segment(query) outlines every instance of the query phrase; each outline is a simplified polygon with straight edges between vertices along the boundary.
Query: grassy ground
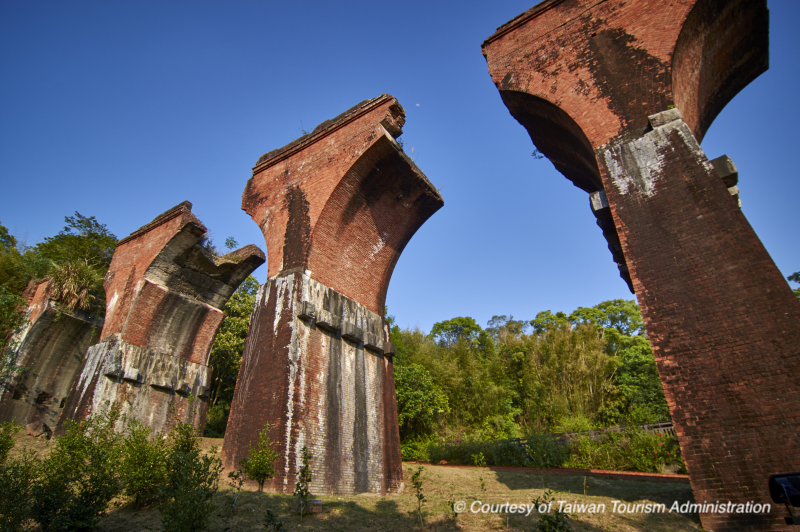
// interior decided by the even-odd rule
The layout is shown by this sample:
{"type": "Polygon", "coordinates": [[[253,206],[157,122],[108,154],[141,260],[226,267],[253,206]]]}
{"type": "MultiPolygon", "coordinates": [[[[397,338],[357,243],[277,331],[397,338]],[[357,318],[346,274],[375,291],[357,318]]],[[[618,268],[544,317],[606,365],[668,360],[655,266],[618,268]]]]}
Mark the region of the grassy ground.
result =
{"type": "MultiPolygon", "coordinates": [[[[287,530],[367,532],[424,530],[431,531],[481,531],[496,530],[531,531],[538,521],[535,510],[528,516],[516,514],[471,513],[469,507],[475,500],[496,505],[504,503],[529,504],[546,490],[552,490],[556,500],[564,500],[571,504],[606,504],[605,513],[572,513],[569,520],[573,531],[677,531],[700,530],[698,516],[673,513],[613,513],[613,501],[664,503],[668,508],[675,502],[693,501],[689,485],[601,479],[581,476],[567,477],[541,476],[522,473],[436,466],[426,466],[423,475],[423,492],[426,498],[422,506],[424,527],[420,525],[416,510],[417,502],[410,479],[409,464],[404,464],[405,490],[401,495],[318,496],[323,502],[324,510],[321,514],[306,515],[302,520],[291,511],[297,503],[292,496],[242,491],[231,516],[230,501],[233,491],[223,480],[214,499],[216,509],[210,532],[268,530],[263,526],[265,510],[270,509],[285,522],[287,530]],[[467,510],[454,519],[448,501],[465,501],[467,510]],[[481,475],[485,482],[485,491],[481,491],[481,475]]],[[[120,532],[161,530],[159,510],[154,507],[136,510],[128,507],[113,507],[100,523],[98,530],[120,532]]],[[[43,440],[19,434],[16,450],[26,446],[47,452],[43,440]]],[[[204,449],[222,445],[222,440],[203,438],[202,445],[204,449]]]]}

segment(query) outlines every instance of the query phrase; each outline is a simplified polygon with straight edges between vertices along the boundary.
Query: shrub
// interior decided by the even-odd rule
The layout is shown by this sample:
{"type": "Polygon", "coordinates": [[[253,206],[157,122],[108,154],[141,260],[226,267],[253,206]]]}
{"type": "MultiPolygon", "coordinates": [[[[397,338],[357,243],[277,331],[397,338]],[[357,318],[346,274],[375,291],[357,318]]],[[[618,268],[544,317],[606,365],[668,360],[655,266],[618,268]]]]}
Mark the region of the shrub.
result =
{"type": "Polygon", "coordinates": [[[209,408],[207,412],[207,416],[204,431],[204,436],[210,438],[220,438],[224,437],[229,415],[230,406],[225,403],[217,403],[217,404],[209,408]]]}
{"type": "Polygon", "coordinates": [[[0,465],[4,464],[8,454],[14,445],[14,441],[13,437],[14,433],[18,432],[22,427],[12,422],[4,422],[0,427],[0,465]]]}
{"type": "Polygon", "coordinates": [[[294,495],[300,499],[299,510],[300,508],[301,521],[310,496],[309,486],[312,480],[312,474],[310,468],[310,461],[313,457],[305,445],[302,449],[302,461],[303,465],[298,472],[297,475],[298,480],[295,487],[294,495]]]}
{"type": "Polygon", "coordinates": [[[169,438],[166,461],[166,482],[160,491],[163,502],[161,508],[163,531],[168,532],[193,532],[206,529],[215,507],[211,502],[211,498],[217,490],[219,477],[222,467],[220,459],[214,456],[200,456],[198,435],[193,426],[189,424],[180,423],[173,430],[169,438]]]}
{"type": "Polygon", "coordinates": [[[538,508],[542,505],[548,507],[548,511],[539,513],[539,521],[534,529],[535,532],[571,532],[571,528],[567,521],[567,514],[558,508],[554,508],[552,515],[549,510],[555,499],[552,495],[552,491],[548,490],[541,496],[533,500],[533,504],[538,508]]]}
{"type": "Polygon", "coordinates": [[[267,509],[265,514],[264,523],[266,530],[274,532],[288,532],[288,531],[283,521],[276,516],[270,509],[267,509]]]}
{"type": "Polygon", "coordinates": [[[10,460],[6,463],[0,465],[0,517],[0,532],[14,532],[23,530],[23,524],[30,518],[30,510],[32,486],[38,474],[39,461],[33,451],[27,450],[15,458],[10,460]]]}
{"type": "Polygon", "coordinates": [[[535,434],[528,437],[527,443],[525,448],[529,465],[533,467],[548,468],[563,467],[565,462],[569,456],[569,447],[559,442],[550,434],[535,434]]]}
{"type": "Polygon", "coordinates": [[[54,267],[49,276],[52,286],[52,294],[54,298],[62,303],[67,309],[72,310],[76,308],[86,311],[90,308],[95,296],[91,293],[98,281],[99,275],[86,261],[69,261],[54,267]]]}
{"type": "Polygon", "coordinates": [[[263,490],[263,486],[266,480],[272,478],[275,472],[274,467],[274,462],[280,455],[274,450],[268,435],[269,429],[269,423],[267,423],[262,431],[259,432],[259,440],[256,446],[249,449],[248,457],[242,460],[240,464],[243,470],[251,480],[255,480],[258,484],[260,493],[263,490]]]}
{"type": "Polygon", "coordinates": [[[423,485],[422,474],[424,471],[424,466],[419,466],[415,472],[411,467],[408,471],[412,473],[411,482],[415,491],[415,497],[418,502],[418,507],[417,511],[420,522],[420,526],[424,528],[424,523],[422,518],[421,505],[427,499],[423,493],[423,485]]]}
{"type": "Polygon", "coordinates": [[[40,476],[32,488],[32,516],[42,527],[43,531],[60,530],[91,530],[104,515],[109,502],[121,492],[122,486],[116,474],[119,462],[120,436],[112,429],[118,418],[118,411],[112,411],[109,415],[94,416],[80,423],[68,422],[66,434],[55,440],[54,449],[41,463],[40,476]]]}
{"type": "Polygon", "coordinates": [[[654,433],[648,433],[633,428],[618,432],[609,432],[601,439],[595,440],[587,436],[575,437],[571,443],[571,455],[564,467],[583,468],[593,468],[611,470],[647,472],[661,472],[666,464],[680,462],[680,453],[677,440],[654,433]]]}
{"type": "Polygon", "coordinates": [[[428,451],[428,447],[437,441],[434,436],[432,439],[426,439],[422,438],[404,443],[401,444],[401,457],[403,461],[427,461],[431,460],[428,451]]]}
{"type": "Polygon", "coordinates": [[[460,441],[435,444],[430,444],[426,449],[431,462],[436,463],[443,460],[453,464],[473,464],[473,456],[482,453],[485,458],[486,465],[495,466],[523,466],[546,467],[559,467],[567,455],[567,449],[556,441],[551,434],[530,435],[528,445],[533,454],[513,440],[506,440],[491,442],[469,441],[460,441]]]}
{"type": "Polygon", "coordinates": [[[152,433],[151,429],[134,420],[130,425],[129,434],[122,440],[119,475],[124,487],[124,493],[127,499],[135,505],[140,506],[156,498],[162,485],[166,480],[166,449],[164,441],[161,437],[151,438],[152,433]]]}

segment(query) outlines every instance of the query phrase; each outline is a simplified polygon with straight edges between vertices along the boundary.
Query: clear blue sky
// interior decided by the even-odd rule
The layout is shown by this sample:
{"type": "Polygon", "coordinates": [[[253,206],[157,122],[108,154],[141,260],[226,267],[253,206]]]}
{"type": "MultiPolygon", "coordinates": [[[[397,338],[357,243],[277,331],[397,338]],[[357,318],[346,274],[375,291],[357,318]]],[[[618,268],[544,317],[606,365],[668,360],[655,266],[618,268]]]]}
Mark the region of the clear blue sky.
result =
{"type": "MultiPolygon", "coordinates": [[[[490,79],[479,45],[500,25],[532,6],[536,1],[461,2],[177,2],[37,1],[3,0],[0,13],[0,222],[31,245],[61,230],[64,216],[75,212],[95,216],[121,238],[180,201],[189,200],[220,248],[227,236],[265,248],[256,224],[240,209],[241,193],[259,156],[288,142],[360,101],[386,92],[395,95],[406,109],[405,147],[445,198],[445,206],[419,230],[398,261],[386,302],[400,325],[430,329],[433,323],[457,316],[473,316],[482,326],[496,313],[529,319],[541,310],[566,311],[615,298],[633,298],[619,275],[589,208],[587,196],[555,171],[549,161],[531,158],[532,144],[524,129],[508,113],[490,79]]],[[[798,59],[800,1],[771,1],[771,69],[742,92],[720,115],[702,144],[710,159],[727,153],[739,168],[743,210],[785,277],[800,268],[796,231],[800,225],[797,195],[797,125],[800,121],[798,59]]],[[[255,273],[261,283],[267,274],[265,265],[255,273]]]]}

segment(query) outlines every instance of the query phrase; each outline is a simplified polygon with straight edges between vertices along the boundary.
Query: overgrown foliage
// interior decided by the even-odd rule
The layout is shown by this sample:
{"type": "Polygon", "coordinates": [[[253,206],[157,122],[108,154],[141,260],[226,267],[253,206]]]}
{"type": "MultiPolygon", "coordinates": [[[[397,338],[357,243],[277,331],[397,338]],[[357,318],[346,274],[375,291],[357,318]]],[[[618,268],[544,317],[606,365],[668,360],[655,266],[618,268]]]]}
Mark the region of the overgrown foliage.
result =
{"type": "MultiPolygon", "coordinates": [[[[113,409],[109,414],[92,417],[79,423],[68,423],[67,433],[53,441],[51,452],[41,461],[32,451],[24,450],[14,458],[0,461],[0,532],[22,530],[30,519],[39,524],[42,532],[92,530],[105,514],[112,499],[121,495],[136,506],[159,501],[164,531],[200,531],[206,528],[214,508],[210,501],[217,488],[221,464],[213,449],[209,456],[201,454],[197,432],[191,425],[179,424],[166,440],[135,421],[126,424],[127,436],[115,431],[121,422],[118,409],[113,409]]],[[[13,445],[12,434],[21,428],[8,422],[0,427],[0,451],[6,456],[13,445]]]]}
{"type": "Polygon", "coordinates": [[[205,431],[207,437],[224,437],[229,411],[242,358],[250,320],[255,301],[255,295],[259,285],[255,277],[249,276],[234,293],[223,309],[226,315],[213,344],[209,362],[212,372],[209,401],[209,407],[205,431]]]}
{"type": "Polygon", "coordinates": [[[5,422],[0,425],[0,465],[4,464],[7,458],[9,451],[13,448],[14,442],[13,435],[21,429],[21,426],[11,422],[5,422]]]}
{"type": "Polygon", "coordinates": [[[0,532],[14,532],[25,530],[25,522],[29,519],[33,484],[35,480],[39,475],[39,462],[36,458],[34,451],[25,450],[15,458],[0,462],[0,532]]]}
{"type": "Polygon", "coordinates": [[[567,420],[585,420],[589,429],[629,422],[632,406],[646,423],[670,419],[650,344],[644,335],[642,318],[635,301],[613,300],[588,308],[581,307],[571,313],[544,311],[528,322],[505,316],[494,316],[484,331],[470,318],[460,317],[435,324],[430,334],[392,326],[392,340],[396,347],[395,367],[398,411],[404,457],[419,453],[419,447],[432,441],[487,441],[555,431],[567,420]]]}
{"type": "Polygon", "coordinates": [[[71,310],[77,308],[81,310],[89,310],[96,297],[92,292],[99,280],[97,272],[84,261],[69,261],[53,267],[47,279],[51,281],[52,290],[51,294],[53,298],[60,301],[66,309],[71,310]]]}
{"type": "MultiPolygon", "coordinates": [[[[788,280],[795,283],[800,283],[800,272],[796,272],[787,277],[788,280]]],[[[800,287],[792,289],[794,293],[800,300],[800,287]]]]}
{"type": "Polygon", "coordinates": [[[418,364],[410,364],[406,366],[398,366],[395,372],[395,386],[398,411],[398,420],[401,438],[407,440],[423,435],[431,430],[440,416],[449,412],[448,400],[442,389],[434,384],[429,372],[422,366],[418,364]]]}
{"type": "MultiPolygon", "coordinates": [[[[110,264],[117,241],[115,236],[93,216],[87,217],[75,212],[74,216],[65,216],[66,225],[59,233],[34,246],[29,246],[10,235],[7,229],[0,224],[0,289],[18,297],[31,280],[49,278],[54,282],[53,297],[70,309],[78,308],[100,314],[105,311],[105,297],[102,282],[110,264]]],[[[6,337],[11,329],[2,320],[2,315],[8,314],[14,305],[6,298],[0,296],[0,337],[6,337]]]]}
{"type": "Polygon", "coordinates": [[[159,490],[166,480],[167,476],[167,451],[164,439],[158,434],[154,436],[151,429],[134,420],[129,426],[127,436],[121,441],[120,460],[120,478],[124,486],[124,495],[128,501],[136,506],[142,506],[158,498],[159,490]]]}
{"type": "Polygon", "coordinates": [[[213,455],[201,455],[198,441],[199,435],[191,424],[179,423],[170,434],[166,461],[167,479],[160,491],[162,502],[161,509],[163,531],[168,532],[189,532],[206,530],[215,507],[211,500],[218,487],[219,476],[222,468],[220,459],[213,455]]]}
{"type": "Polygon", "coordinates": [[[41,526],[44,531],[77,530],[91,530],[104,515],[110,501],[122,491],[123,485],[117,474],[121,437],[112,429],[118,418],[118,412],[113,411],[107,415],[92,417],[80,423],[70,423],[65,435],[55,440],[54,449],[40,464],[38,479],[32,488],[32,500],[31,515],[41,526]]]}
{"type": "Polygon", "coordinates": [[[677,440],[657,433],[649,433],[633,429],[628,429],[621,432],[609,432],[603,439],[596,439],[586,436],[576,437],[571,443],[571,453],[569,459],[564,463],[564,467],[579,468],[595,468],[607,470],[648,472],[661,473],[667,464],[678,463],[685,473],[677,440]]]}

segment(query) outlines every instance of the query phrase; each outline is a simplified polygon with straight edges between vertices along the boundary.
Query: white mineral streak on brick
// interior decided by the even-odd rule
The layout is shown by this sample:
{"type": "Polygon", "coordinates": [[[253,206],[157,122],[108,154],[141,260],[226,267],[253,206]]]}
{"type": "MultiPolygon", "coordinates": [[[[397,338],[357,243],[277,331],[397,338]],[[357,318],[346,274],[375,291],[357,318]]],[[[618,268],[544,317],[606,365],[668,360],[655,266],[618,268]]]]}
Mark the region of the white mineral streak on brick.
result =
{"type": "Polygon", "coordinates": [[[369,261],[373,261],[376,254],[378,254],[385,246],[386,239],[388,238],[388,232],[382,233],[378,242],[372,246],[372,250],[369,256],[369,261]]]}
{"type": "Polygon", "coordinates": [[[284,306],[284,299],[286,296],[288,290],[290,298],[294,282],[294,274],[290,274],[284,277],[277,278],[274,280],[276,287],[276,312],[273,326],[275,335],[277,333],[278,325],[281,319],[284,306]]]}
{"type": "Polygon", "coordinates": [[[135,419],[147,425],[157,432],[165,429],[173,419],[192,423],[198,427],[202,412],[201,408],[193,408],[192,401],[187,397],[168,394],[147,385],[158,372],[161,377],[173,378],[177,381],[185,380],[190,383],[192,396],[197,394],[197,386],[207,381],[208,373],[207,366],[190,362],[173,356],[123,342],[105,341],[88,349],[88,357],[84,370],[78,382],[82,398],[94,375],[98,376],[91,400],[90,413],[97,414],[107,412],[114,401],[120,403],[122,418],[115,426],[116,430],[124,430],[124,419],[135,419]],[[145,379],[142,385],[136,386],[107,377],[104,373],[103,364],[111,358],[113,352],[123,372],[136,367],[145,379]],[[125,400],[121,402],[117,399],[123,396],[125,400]],[[121,394],[120,387],[124,387],[121,394]]]}
{"type": "Polygon", "coordinates": [[[99,364],[104,361],[105,348],[108,343],[104,342],[93,346],[87,350],[87,357],[75,388],[80,390],[80,397],[79,401],[82,401],[88,386],[96,373],[99,364]]]}
{"type": "MultiPolygon", "coordinates": [[[[287,347],[287,352],[289,359],[289,371],[288,380],[286,424],[285,439],[285,447],[288,451],[291,447],[292,422],[294,417],[293,401],[297,374],[297,345],[296,341],[297,327],[294,326],[293,303],[294,274],[290,274],[284,277],[275,279],[276,287],[276,315],[273,327],[276,334],[284,306],[284,299],[288,299],[289,314],[288,325],[291,329],[290,343],[287,347]]],[[[288,484],[289,463],[287,454],[287,459],[285,467],[284,485],[288,484]]]]}
{"type": "Polygon", "coordinates": [[[381,466],[383,458],[380,442],[383,434],[380,421],[383,411],[381,407],[382,389],[378,373],[380,369],[379,362],[383,359],[370,355],[364,350],[365,360],[365,380],[366,400],[368,460],[367,466],[370,492],[380,492],[383,470],[381,466]]]}
{"type": "Polygon", "coordinates": [[[669,135],[674,131],[680,136],[686,146],[690,148],[698,162],[711,169],[706,157],[690,130],[682,120],[675,120],[657,128],[638,139],[604,150],[604,158],[612,179],[621,195],[626,195],[634,189],[648,196],[652,196],[656,193],[655,183],[664,175],[664,154],[675,150],[669,135]]]}
{"type": "Polygon", "coordinates": [[[107,306],[106,314],[111,314],[114,310],[117,304],[119,298],[118,295],[117,291],[115,290],[107,306]]]}

